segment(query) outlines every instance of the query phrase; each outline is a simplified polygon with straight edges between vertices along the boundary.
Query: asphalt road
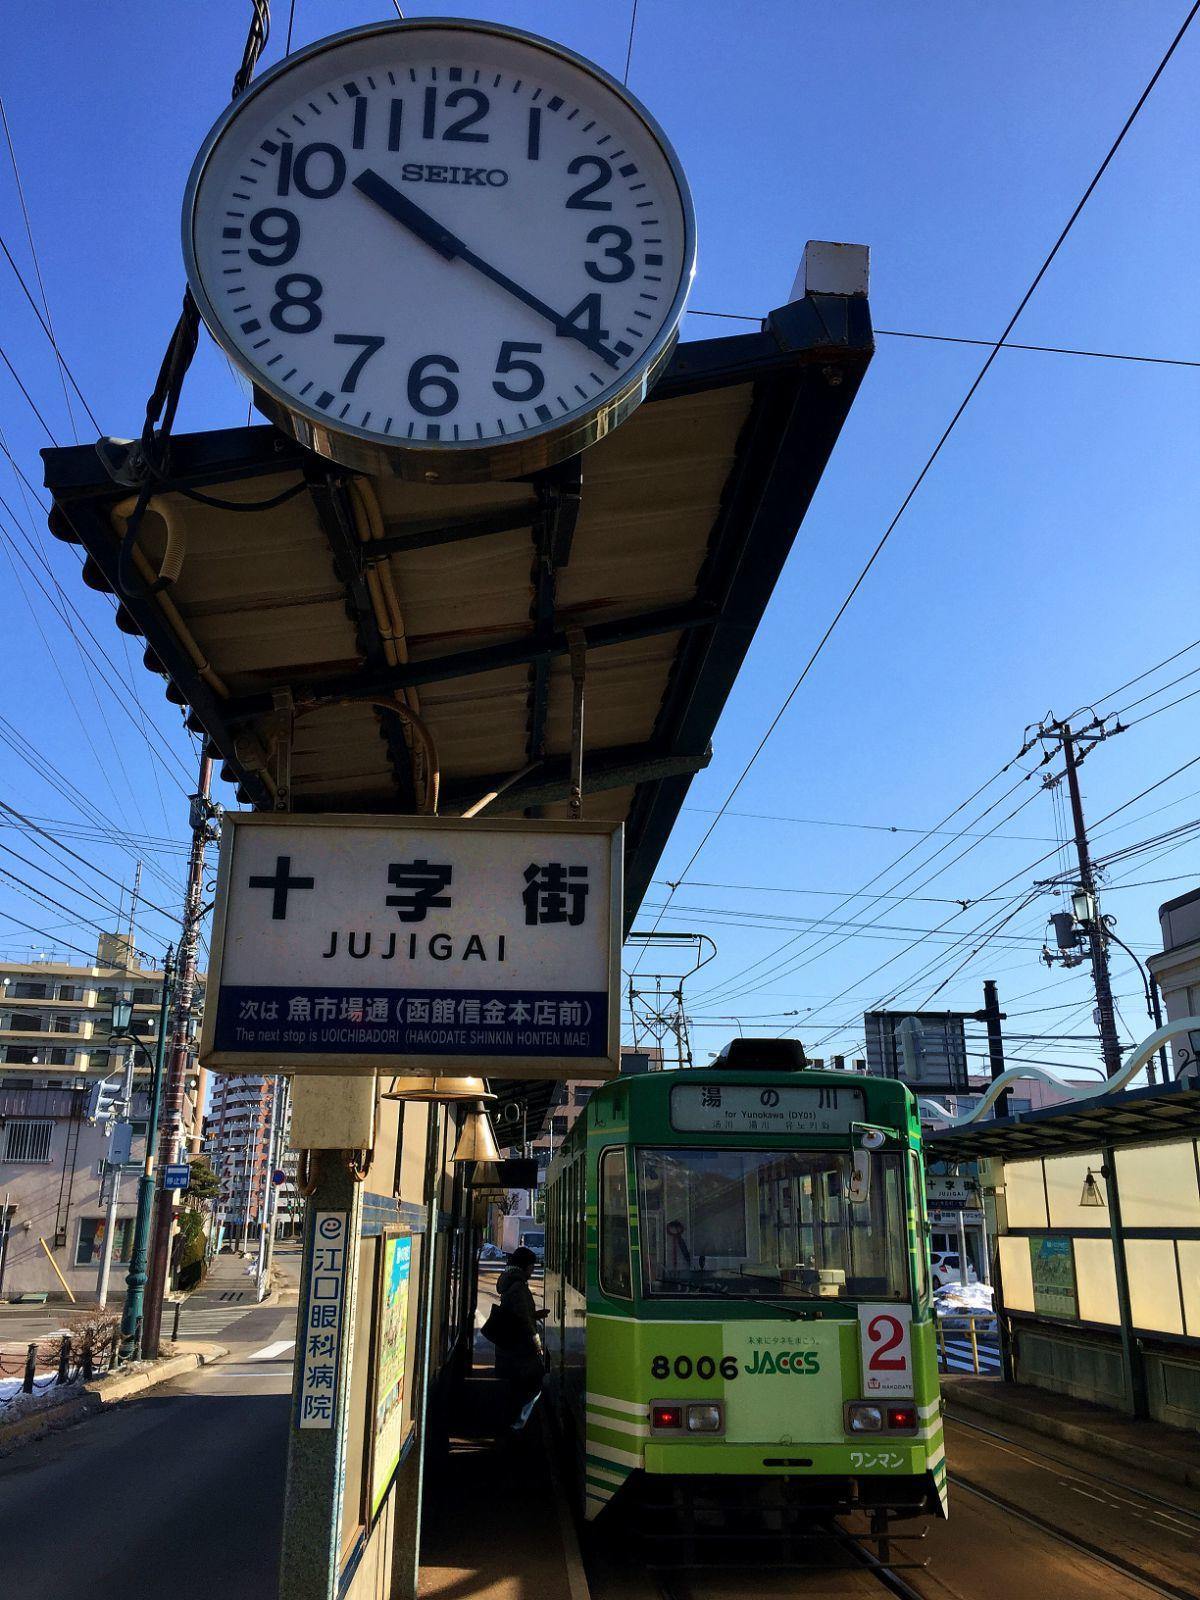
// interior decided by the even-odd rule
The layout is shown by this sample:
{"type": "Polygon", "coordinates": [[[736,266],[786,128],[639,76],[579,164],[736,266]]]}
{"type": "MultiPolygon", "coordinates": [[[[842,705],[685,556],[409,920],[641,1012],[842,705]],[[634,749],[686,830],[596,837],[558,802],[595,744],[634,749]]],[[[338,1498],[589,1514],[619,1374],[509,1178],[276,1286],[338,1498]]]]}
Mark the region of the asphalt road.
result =
{"type": "Polygon", "coordinates": [[[57,1600],[71,1594],[143,1600],[275,1600],[296,1307],[275,1305],[241,1315],[222,1332],[209,1334],[229,1346],[229,1357],[11,1454],[0,1462],[1,1556],[2,1592],[30,1600],[57,1600]]]}

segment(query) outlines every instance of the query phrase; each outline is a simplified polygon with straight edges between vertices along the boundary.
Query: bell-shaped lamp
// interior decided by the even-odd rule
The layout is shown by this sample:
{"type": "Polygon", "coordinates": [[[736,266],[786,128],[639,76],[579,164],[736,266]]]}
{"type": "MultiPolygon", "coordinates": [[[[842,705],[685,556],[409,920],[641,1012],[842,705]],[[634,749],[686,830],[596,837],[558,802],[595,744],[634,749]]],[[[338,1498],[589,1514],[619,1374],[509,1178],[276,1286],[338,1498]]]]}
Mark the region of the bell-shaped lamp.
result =
{"type": "Polygon", "coordinates": [[[1079,1204],[1083,1207],[1105,1207],[1105,1199],[1096,1176],[1089,1167],[1086,1174],[1079,1204]]]}
{"type": "Polygon", "coordinates": [[[489,1092],[483,1079],[475,1077],[442,1075],[394,1076],[390,1088],[382,1092],[382,1099],[406,1102],[431,1102],[484,1101],[495,1100],[498,1096],[489,1092]]]}
{"type": "Polygon", "coordinates": [[[469,1111],[458,1137],[452,1156],[452,1162],[494,1163],[500,1161],[500,1153],[486,1112],[481,1101],[469,1111]]]}

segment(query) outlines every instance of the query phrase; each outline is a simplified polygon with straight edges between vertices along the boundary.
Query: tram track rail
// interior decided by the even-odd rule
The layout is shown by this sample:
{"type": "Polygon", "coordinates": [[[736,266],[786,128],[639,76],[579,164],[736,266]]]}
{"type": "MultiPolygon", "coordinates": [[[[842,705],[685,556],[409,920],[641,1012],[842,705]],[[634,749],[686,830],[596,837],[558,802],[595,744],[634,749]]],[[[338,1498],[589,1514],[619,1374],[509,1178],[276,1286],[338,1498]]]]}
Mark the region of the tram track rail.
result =
{"type": "Polygon", "coordinates": [[[1170,1600],[1196,1600],[1196,1589],[1173,1584],[1090,1540],[1068,1532],[1056,1523],[955,1473],[949,1473],[948,1480],[951,1488],[965,1493],[1036,1529],[1059,1543],[1064,1544],[1115,1572],[1170,1600]]]}
{"type": "MultiPolygon", "coordinates": [[[[1065,1475],[1074,1477],[1083,1482],[1091,1481],[1111,1492],[1111,1480],[1099,1472],[1092,1472],[1060,1454],[1040,1449],[1040,1442],[1036,1451],[1010,1435],[982,1424],[947,1406],[945,1414],[946,1421],[997,1442],[1010,1453],[1041,1466],[1051,1463],[1065,1475]]],[[[1196,1535],[1200,1539],[1200,1510],[1180,1504],[1178,1500],[1153,1493],[1140,1485],[1124,1487],[1124,1492],[1191,1525],[1196,1535]]]]}

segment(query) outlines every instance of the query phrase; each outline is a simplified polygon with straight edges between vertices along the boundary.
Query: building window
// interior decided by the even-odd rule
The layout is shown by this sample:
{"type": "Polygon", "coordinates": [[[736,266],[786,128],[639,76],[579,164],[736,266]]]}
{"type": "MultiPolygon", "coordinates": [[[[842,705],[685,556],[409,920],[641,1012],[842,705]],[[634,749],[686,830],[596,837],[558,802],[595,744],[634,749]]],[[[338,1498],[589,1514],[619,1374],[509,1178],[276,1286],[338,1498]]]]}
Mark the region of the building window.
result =
{"type": "Polygon", "coordinates": [[[70,1066],[75,1064],[76,1054],[75,1050],[66,1048],[53,1048],[48,1052],[49,1064],[60,1066],[70,1066]]]}
{"type": "Polygon", "coordinates": [[[78,1034],[80,1030],[80,1023],[78,1018],[71,1014],[56,1014],[53,1019],[53,1031],[59,1033],[78,1034]]]}
{"type": "Polygon", "coordinates": [[[573,1104],[577,1107],[581,1107],[586,1106],[592,1095],[593,1091],[592,1087],[576,1087],[573,1091],[573,1104]]]}
{"type": "MultiPolygon", "coordinates": [[[[78,1267],[88,1266],[99,1262],[103,1253],[105,1229],[105,1219],[100,1217],[84,1217],[79,1220],[79,1226],[74,1264],[78,1267]]],[[[127,1263],[130,1258],[135,1218],[131,1217],[117,1218],[114,1245],[114,1259],[119,1263],[127,1263]]]]}
{"type": "Polygon", "coordinates": [[[41,1013],[15,1010],[11,1012],[8,1025],[10,1029],[25,1032],[40,1032],[47,1031],[46,1023],[41,1013]]]}
{"type": "Polygon", "coordinates": [[[48,985],[44,982],[17,981],[13,986],[13,992],[14,998],[23,999],[44,999],[48,997],[48,985]]]}
{"type": "Polygon", "coordinates": [[[48,1163],[51,1159],[51,1142],[54,1123],[51,1119],[9,1119],[5,1129],[5,1143],[3,1160],[31,1163],[48,1163]]]}
{"type": "Polygon", "coordinates": [[[554,1137],[560,1139],[566,1135],[568,1131],[568,1120],[566,1116],[556,1115],[551,1119],[551,1130],[554,1137]]]}
{"type": "Polygon", "coordinates": [[[159,996],[157,988],[149,987],[139,987],[132,990],[132,1000],[135,1005],[145,1005],[157,1003],[159,996]]]}
{"type": "Polygon", "coordinates": [[[39,1053],[34,1047],[18,1046],[9,1045],[6,1049],[6,1054],[5,1058],[8,1063],[27,1064],[37,1064],[40,1058],[39,1053]]]}
{"type": "Polygon", "coordinates": [[[83,986],[65,983],[58,986],[57,997],[58,1001],[81,1001],[84,996],[83,986]]]}

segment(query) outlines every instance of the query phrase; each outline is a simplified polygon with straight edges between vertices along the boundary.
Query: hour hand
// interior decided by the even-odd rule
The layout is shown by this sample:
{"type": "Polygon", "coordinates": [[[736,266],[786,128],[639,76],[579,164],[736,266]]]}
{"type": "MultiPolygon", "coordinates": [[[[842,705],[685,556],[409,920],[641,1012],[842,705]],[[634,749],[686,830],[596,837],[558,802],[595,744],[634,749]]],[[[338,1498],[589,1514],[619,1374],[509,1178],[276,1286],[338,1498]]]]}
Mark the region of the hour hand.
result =
{"type": "Polygon", "coordinates": [[[353,186],[374,203],[448,260],[463,256],[467,248],[460,239],[372,169],[366,169],[353,180],[353,186]]]}

